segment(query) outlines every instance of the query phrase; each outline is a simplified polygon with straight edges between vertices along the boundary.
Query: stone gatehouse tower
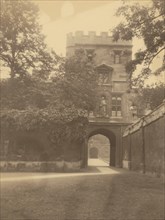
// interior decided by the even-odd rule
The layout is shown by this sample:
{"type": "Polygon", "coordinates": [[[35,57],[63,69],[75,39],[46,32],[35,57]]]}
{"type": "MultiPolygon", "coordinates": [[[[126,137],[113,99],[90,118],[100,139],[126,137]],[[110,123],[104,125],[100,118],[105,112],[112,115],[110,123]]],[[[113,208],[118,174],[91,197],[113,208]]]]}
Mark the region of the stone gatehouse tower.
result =
{"type": "MultiPolygon", "coordinates": [[[[130,111],[131,102],[130,99],[129,87],[127,75],[125,71],[125,64],[131,59],[132,55],[132,41],[120,41],[114,42],[107,32],[103,32],[98,36],[92,31],[87,34],[89,35],[84,35],[82,31],[78,31],[74,34],[70,33],[67,35],[66,56],[70,56],[74,55],[75,50],[81,48],[85,50],[88,57],[93,59],[96,67],[95,71],[98,76],[98,88],[99,94],[98,101],[96,104],[96,108],[95,112],[90,112],[89,117],[90,124],[89,126],[88,133],[89,137],[88,138],[96,134],[101,134],[109,138],[110,142],[110,165],[113,166],[122,167],[122,133],[126,126],[132,122],[132,115],[130,111]]],[[[83,162],[83,166],[87,165],[88,152],[87,145],[84,148],[83,162]]]]}

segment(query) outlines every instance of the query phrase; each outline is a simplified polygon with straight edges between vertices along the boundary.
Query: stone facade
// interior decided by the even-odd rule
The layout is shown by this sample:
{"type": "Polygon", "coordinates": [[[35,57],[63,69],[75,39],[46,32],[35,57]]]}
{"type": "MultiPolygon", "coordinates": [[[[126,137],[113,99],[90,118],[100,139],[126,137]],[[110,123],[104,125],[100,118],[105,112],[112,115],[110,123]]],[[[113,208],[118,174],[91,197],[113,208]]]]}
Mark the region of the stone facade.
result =
{"type": "MultiPolygon", "coordinates": [[[[89,59],[92,59],[95,65],[95,72],[98,77],[98,100],[95,111],[89,113],[89,120],[90,122],[88,134],[89,138],[92,133],[99,134],[99,127],[105,132],[100,133],[104,135],[110,140],[111,145],[111,160],[110,165],[115,166],[122,167],[122,146],[121,142],[122,136],[122,132],[125,127],[132,122],[133,118],[130,112],[130,106],[132,105],[131,98],[132,94],[128,93],[129,89],[128,76],[125,70],[125,66],[127,62],[131,60],[132,52],[132,41],[120,41],[114,42],[107,32],[102,32],[99,36],[94,32],[89,32],[88,35],[84,35],[82,31],[78,31],[74,34],[70,33],[67,36],[67,48],[66,53],[67,57],[73,56],[76,50],[81,48],[85,50],[87,55],[89,59]],[[113,133],[116,140],[114,144],[111,139],[111,133],[113,133]]],[[[87,165],[88,149],[85,149],[85,165],[87,165]]]]}
{"type": "Polygon", "coordinates": [[[83,35],[83,32],[77,31],[74,36],[70,33],[67,37],[67,50],[66,54],[68,57],[73,55],[75,50],[80,49],[80,48],[84,49],[89,57],[92,56],[96,67],[96,73],[98,76],[98,89],[99,93],[98,102],[96,105],[96,109],[95,113],[91,112],[89,116],[91,121],[99,121],[104,119],[102,118],[106,118],[106,122],[120,122],[129,123],[132,118],[130,112],[131,101],[130,100],[130,93],[128,93],[129,87],[128,80],[128,76],[125,70],[125,66],[127,62],[131,60],[132,52],[132,45],[130,41],[123,41],[113,42],[112,37],[108,36],[108,33],[102,32],[100,36],[97,36],[95,32],[89,32],[89,35],[83,35]],[[102,114],[100,108],[104,108],[102,114]]]}

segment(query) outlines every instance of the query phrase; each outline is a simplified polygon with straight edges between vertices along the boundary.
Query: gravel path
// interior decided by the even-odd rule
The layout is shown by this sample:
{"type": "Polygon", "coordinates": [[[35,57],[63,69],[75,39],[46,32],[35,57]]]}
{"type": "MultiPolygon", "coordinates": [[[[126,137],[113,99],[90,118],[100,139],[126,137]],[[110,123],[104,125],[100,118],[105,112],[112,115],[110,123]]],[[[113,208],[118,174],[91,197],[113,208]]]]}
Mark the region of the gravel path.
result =
{"type": "Polygon", "coordinates": [[[91,166],[86,172],[66,174],[42,173],[5,173],[1,174],[1,220],[26,220],[75,220],[129,220],[165,220],[164,209],[164,197],[163,180],[159,178],[150,177],[120,169],[111,169],[102,165],[97,167],[91,166]]]}

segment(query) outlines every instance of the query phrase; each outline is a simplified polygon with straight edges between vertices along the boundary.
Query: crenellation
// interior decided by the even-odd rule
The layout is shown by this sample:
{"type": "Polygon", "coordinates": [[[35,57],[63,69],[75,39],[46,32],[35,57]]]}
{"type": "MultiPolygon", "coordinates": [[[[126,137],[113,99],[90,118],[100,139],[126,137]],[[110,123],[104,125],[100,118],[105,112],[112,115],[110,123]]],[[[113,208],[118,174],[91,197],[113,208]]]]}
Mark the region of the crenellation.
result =
{"type": "Polygon", "coordinates": [[[88,35],[85,36],[88,37],[88,36],[91,37],[95,37],[96,36],[96,32],[94,31],[90,31],[89,30],[88,35]]]}
{"type": "Polygon", "coordinates": [[[83,37],[84,35],[83,31],[76,31],[75,33],[75,37],[83,37]]]}
{"type": "Polygon", "coordinates": [[[108,32],[101,32],[101,35],[100,36],[104,38],[109,37],[108,32]]]}
{"type": "Polygon", "coordinates": [[[113,41],[112,36],[107,32],[101,32],[98,36],[95,31],[89,31],[88,34],[84,34],[84,32],[82,31],[76,31],[74,34],[72,33],[67,34],[67,47],[71,46],[75,46],[76,44],[91,45],[103,45],[126,46],[132,47],[132,41],[122,41],[124,40],[113,41]]]}
{"type": "Polygon", "coordinates": [[[71,32],[69,33],[67,33],[67,38],[72,38],[73,37],[73,33],[71,32]]]}

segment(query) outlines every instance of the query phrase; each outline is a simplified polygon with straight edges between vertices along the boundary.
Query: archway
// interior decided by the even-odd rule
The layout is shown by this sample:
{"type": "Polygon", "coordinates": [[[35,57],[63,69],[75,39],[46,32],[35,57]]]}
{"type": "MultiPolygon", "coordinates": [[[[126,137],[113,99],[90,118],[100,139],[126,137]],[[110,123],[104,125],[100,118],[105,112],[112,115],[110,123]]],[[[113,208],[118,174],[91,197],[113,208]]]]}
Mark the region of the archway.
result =
{"type": "Polygon", "coordinates": [[[100,134],[96,134],[96,135],[91,136],[88,141],[88,165],[91,166],[109,166],[110,158],[110,144],[109,139],[105,136],[100,134]]]}
{"type": "MultiPolygon", "coordinates": [[[[110,130],[101,128],[102,129],[97,129],[90,132],[88,136],[88,158],[90,158],[90,149],[95,148],[98,150],[98,158],[102,159],[107,162],[109,166],[115,166],[116,158],[116,138],[115,134],[111,131],[110,130]],[[103,150],[101,149],[102,147],[103,149],[103,150]],[[93,142],[92,144],[90,143],[93,142]],[[97,142],[98,140],[98,144],[97,142]]],[[[96,153],[96,149],[95,149],[95,153],[96,153]]],[[[97,156],[97,155],[93,155],[96,156],[97,156]]],[[[94,152],[94,149],[93,150],[94,152]]]]}

